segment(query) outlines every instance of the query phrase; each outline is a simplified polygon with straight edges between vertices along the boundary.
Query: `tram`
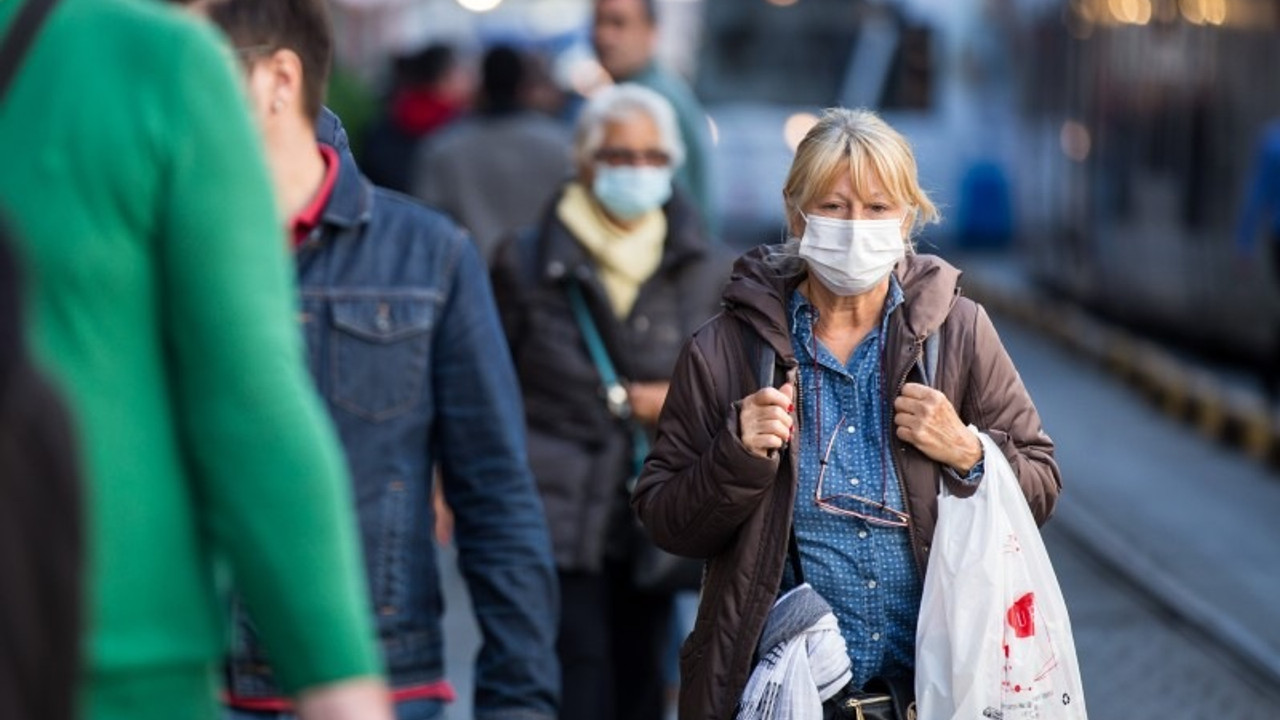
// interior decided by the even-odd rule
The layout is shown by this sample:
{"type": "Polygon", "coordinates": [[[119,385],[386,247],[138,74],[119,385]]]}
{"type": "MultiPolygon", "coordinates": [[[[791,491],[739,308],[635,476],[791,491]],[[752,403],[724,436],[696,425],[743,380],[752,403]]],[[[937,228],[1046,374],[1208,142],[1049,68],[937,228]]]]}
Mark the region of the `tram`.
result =
{"type": "Polygon", "coordinates": [[[922,248],[945,253],[970,246],[974,213],[992,212],[991,196],[975,195],[971,181],[975,169],[993,170],[1003,187],[996,227],[1009,227],[1008,239],[1041,285],[1135,330],[1262,368],[1273,363],[1280,306],[1265,227],[1243,228],[1261,135],[1280,112],[1280,1],[1262,0],[752,0],[740,3],[705,3],[696,88],[711,115],[726,240],[744,246],[778,239],[782,232],[780,187],[795,143],[820,107],[835,105],[874,107],[911,140],[919,158],[922,182],[943,208],[944,223],[921,238],[922,248]],[[1260,240],[1260,254],[1244,259],[1235,251],[1238,234],[1252,232],[1260,240]]]}
{"type": "Polygon", "coordinates": [[[1046,155],[1046,171],[1059,185],[1047,197],[1046,226],[1021,238],[1038,281],[1109,316],[1206,353],[1264,367],[1274,362],[1278,308],[1268,237],[1272,223],[1264,217],[1280,208],[1266,209],[1251,221],[1248,205],[1258,171],[1262,137],[1269,123],[1280,117],[1280,5],[1270,0],[1072,0],[1039,28],[1043,35],[1058,38],[1036,62],[1063,89],[1040,116],[1058,126],[1059,153],[1046,155]],[[1244,257],[1236,249],[1242,235],[1260,244],[1260,254],[1244,257]]]}

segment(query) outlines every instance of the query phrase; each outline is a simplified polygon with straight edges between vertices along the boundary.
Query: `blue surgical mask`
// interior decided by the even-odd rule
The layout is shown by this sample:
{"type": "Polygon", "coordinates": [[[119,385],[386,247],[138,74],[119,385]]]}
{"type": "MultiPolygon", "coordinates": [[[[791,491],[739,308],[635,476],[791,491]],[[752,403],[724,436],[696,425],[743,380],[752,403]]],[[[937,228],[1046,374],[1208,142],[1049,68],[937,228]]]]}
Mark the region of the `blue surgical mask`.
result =
{"type": "Polygon", "coordinates": [[[671,197],[673,173],[671,167],[635,166],[611,166],[597,163],[592,188],[593,194],[609,213],[620,220],[630,221],[662,206],[671,197]]]}

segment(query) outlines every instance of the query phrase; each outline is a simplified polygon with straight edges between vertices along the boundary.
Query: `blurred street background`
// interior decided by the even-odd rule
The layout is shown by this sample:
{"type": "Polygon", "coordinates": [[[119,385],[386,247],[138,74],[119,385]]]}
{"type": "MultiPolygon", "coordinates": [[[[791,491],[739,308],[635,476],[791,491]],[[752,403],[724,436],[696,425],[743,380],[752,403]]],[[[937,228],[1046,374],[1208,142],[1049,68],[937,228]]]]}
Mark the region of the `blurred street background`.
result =
{"type": "MultiPolygon", "coordinates": [[[[720,240],[738,250],[783,238],[780,187],[794,147],[824,106],[873,107],[914,144],[923,184],[941,206],[945,220],[921,237],[920,250],[942,254],[964,270],[964,291],[987,304],[1057,446],[1065,484],[1064,501],[1045,533],[1072,615],[1089,706],[1095,718],[1277,718],[1280,710],[1280,459],[1277,349],[1280,345],[1280,260],[1280,158],[1280,1],[1254,0],[667,0],[658,2],[662,58],[688,80],[705,109],[720,240]]],[[[339,35],[339,66],[330,101],[349,128],[358,159],[386,100],[393,95],[396,61],[435,43],[454,47],[463,67],[497,42],[534,52],[544,72],[540,109],[567,122],[581,98],[607,81],[589,45],[591,4],[585,0],[333,0],[339,35]]],[[[448,587],[450,672],[462,697],[449,716],[468,718],[469,664],[477,641],[456,573],[448,587]]]]}

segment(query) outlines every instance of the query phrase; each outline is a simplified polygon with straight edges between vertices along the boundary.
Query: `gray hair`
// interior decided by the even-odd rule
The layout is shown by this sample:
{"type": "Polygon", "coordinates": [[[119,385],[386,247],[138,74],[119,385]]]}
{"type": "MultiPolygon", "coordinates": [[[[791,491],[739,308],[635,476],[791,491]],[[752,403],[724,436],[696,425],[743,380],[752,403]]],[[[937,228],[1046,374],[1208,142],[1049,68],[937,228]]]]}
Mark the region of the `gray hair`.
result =
{"type": "Polygon", "coordinates": [[[657,126],[663,149],[670,157],[672,169],[677,169],[683,164],[686,152],[673,107],[663,96],[648,88],[632,83],[623,83],[604,88],[591,96],[579,115],[574,137],[573,160],[577,168],[590,167],[603,142],[606,123],[630,120],[638,114],[647,115],[657,126]]]}
{"type": "MultiPolygon", "coordinates": [[[[641,0],[642,9],[647,19],[650,23],[656,25],[658,18],[656,0],[641,0]]],[[[599,5],[601,0],[596,0],[595,5],[599,5]]]]}

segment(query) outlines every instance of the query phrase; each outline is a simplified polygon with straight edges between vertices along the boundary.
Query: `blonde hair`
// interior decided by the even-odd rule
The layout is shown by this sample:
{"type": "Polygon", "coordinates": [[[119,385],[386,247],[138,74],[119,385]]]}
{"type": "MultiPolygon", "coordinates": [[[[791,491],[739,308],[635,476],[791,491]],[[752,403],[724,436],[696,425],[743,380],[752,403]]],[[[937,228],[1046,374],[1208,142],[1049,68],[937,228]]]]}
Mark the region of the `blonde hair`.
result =
{"type": "MultiPolygon", "coordinates": [[[[866,178],[875,177],[892,199],[908,208],[908,238],[914,236],[924,224],[939,222],[940,214],[918,182],[916,161],[910,146],[904,137],[873,112],[863,109],[829,108],[799,143],[783,191],[788,228],[792,237],[798,237],[804,224],[803,211],[834,186],[837,173],[849,172],[855,189],[864,186],[866,178]]],[[[908,254],[915,251],[908,240],[908,254]]]]}

